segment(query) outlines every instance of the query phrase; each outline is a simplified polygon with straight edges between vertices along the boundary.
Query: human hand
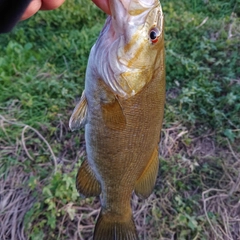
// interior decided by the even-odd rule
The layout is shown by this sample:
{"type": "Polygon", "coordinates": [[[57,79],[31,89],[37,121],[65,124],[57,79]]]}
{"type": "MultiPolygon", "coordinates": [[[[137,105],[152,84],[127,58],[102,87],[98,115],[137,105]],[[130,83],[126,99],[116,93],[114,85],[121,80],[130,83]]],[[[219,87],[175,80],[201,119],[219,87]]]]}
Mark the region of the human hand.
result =
{"type": "MultiPolygon", "coordinates": [[[[40,10],[50,10],[55,9],[62,5],[63,4],[65,0],[32,0],[31,2],[25,11],[21,18],[21,20],[24,20],[30,17],[36,13],[40,10]]],[[[92,0],[98,7],[106,13],[110,15],[110,8],[108,2],[108,0],[92,0]]]]}
{"type": "Polygon", "coordinates": [[[92,0],[99,8],[109,15],[111,15],[109,4],[109,0],[92,0]]]}
{"type": "Polygon", "coordinates": [[[21,20],[24,20],[30,17],[36,13],[40,10],[50,10],[55,9],[62,5],[65,0],[32,0],[30,4],[28,6],[21,18],[21,20]]]}

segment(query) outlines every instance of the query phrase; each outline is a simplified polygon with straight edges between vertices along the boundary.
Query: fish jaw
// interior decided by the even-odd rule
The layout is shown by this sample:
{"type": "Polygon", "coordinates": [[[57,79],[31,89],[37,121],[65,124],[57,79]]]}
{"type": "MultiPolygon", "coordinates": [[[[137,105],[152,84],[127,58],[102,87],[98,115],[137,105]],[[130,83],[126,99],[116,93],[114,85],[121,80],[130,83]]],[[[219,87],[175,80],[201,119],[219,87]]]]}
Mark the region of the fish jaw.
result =
{"type": "Polygon", "coordinates": [[[146,19],[143,16],[147,14],[152,9],[157,6],[159,6],[159,1],[157,0],[113,0],[109,2],[112,16],[115,21],[116,31],[123,30],[120,32],[124,31],[124,24],[126,24],[129,18],[129,16],[136,16],[134,17],[140,16],[137,22],[136,19],[134,25],[140,24],[144,23],[146,19]],[[145,14],[142,16],[140,15],[145,14]]]}
{"type": "Polygon", "coordinates": [[[127,59],[125,56],[125,65],[129,62],[134,55],[136,55],[136,48],[144,44],[145,46],[140,47],[147,48],[147,43],[151,44],[152,43],[149,37],[149,31],[154,28],[157,29],[158,38],[162,34],[163,30],[163,15],[160,3],[158,0],[110,0],[110,5],[112,16],[111,29],[112,33],[111,35],[116,39],[121,39],[118,49],[124,49],[124,52],[118,51],[118,58],[124,59],[124,55],[129,57],[127,59]],[[129,46],[132,45],[132,48],[129,46]]]}
{"type": "Polygon", "coordinates": [[[124,98],[128,98],[136,94],[147,84],[153,73],[160,65],[158,57],[164,49],[163,28],[163,15],[159,0],[113,0],[109,2],[111,10],[112,16],[109,17],[92,51],[94,66],[99,78],[103,79],[116,95],[124,98]],[[150,36],[152,30],[155,32],[157,42],[153,42],[150,36]]]}

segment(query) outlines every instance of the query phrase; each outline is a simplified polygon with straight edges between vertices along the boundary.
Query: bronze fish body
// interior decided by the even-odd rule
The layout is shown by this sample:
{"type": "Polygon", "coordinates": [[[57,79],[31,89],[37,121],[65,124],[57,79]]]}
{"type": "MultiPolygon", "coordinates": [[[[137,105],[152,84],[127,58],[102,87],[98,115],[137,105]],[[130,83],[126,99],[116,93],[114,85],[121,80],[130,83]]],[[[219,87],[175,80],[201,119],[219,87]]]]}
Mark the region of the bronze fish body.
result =
{"type": "Polygon", "coordinates": [[[87,159],[82,163],[77,176],[76,185],[79,192],[85,196],[101,196],[101,211],[94,230],[94,240],[131,240],[138,239],[130,205],[131,196],[133,191],[139,196],[145,198],[150,195],[154,187],[157,176],[159,163],[158,154],[158,148],[164,111],[165,95],[165,73],[164,50],[163,17],[162,9],[158,0],[111,0],[110,5],[112,16],[109,16],[97,41],[91,50],[86,73],[85,90],[79,103],[75,108],[69,123],[72,130],[85,126],[85,132],[87,159]]]}

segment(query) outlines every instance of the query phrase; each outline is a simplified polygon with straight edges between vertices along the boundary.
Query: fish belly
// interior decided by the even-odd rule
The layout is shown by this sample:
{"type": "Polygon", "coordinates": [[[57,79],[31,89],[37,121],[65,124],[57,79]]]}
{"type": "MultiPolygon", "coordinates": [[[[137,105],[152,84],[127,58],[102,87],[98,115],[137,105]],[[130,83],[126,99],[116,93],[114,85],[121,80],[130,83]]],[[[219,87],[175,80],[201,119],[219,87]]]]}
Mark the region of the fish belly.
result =
{"type": "Polygon", "coordinates": [[[87,157],[90,165],[97,179],[100,183],[102,191],[102,204],[103,208],[120,209],[122,213],[124,208],[128,208],[132,192],[134,189],[136,182],[139,178],[148,164],[154,151],[158,148],[162,123],[165,98],[165,84],[164,73],[156,69],[153,80],[148,83],[141,92],[130,98],[126,99],[118,99],[123,113],[126,120],[126,125],[122,128],[117,128],[109,127],[102,117],[101,110],[89,113],[88,117],[89,121],[85,128],[87,157]]]}

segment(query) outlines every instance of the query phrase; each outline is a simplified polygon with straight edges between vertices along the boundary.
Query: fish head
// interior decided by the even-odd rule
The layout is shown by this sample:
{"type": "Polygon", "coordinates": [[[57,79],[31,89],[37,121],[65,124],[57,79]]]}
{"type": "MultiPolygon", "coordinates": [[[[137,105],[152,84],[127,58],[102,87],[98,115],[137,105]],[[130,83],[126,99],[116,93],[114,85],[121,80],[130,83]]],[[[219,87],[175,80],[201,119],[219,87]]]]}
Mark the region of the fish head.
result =
{"type": "Polygon", "coordinates": [[[112,21],[115,38],[120,38],[118,49],[118,57],[122,63],[128,66],[134,66],[139,67],[150,66],[155,60],[153,55],[157,56],[157,52],[161,43],[161,38],[163,38],[163,15],[162,10],[160,4],[158,0],[113,0],[109,2],[112,14],[112,21]]]}
{"type": "MultiPolygon", "coordinates": [[[[160,56],[163,51],[164,45],[163,27],[164,23],[162,9],[159,0],[110,0],[109,3],[112,16],[107,20],[104,28],[99,38],[102,44],[98,46],[98,51],[104,53],[99,55],[104,58],[105,64],[109,65],[110,70],[106,71],[105,78],[119,96],[132,96],[141,90],[151,78],[155,70],[159,68],[163,60],[160,56]]],[[[100,69],[102,66],[98,65],[100,69]]]]}

